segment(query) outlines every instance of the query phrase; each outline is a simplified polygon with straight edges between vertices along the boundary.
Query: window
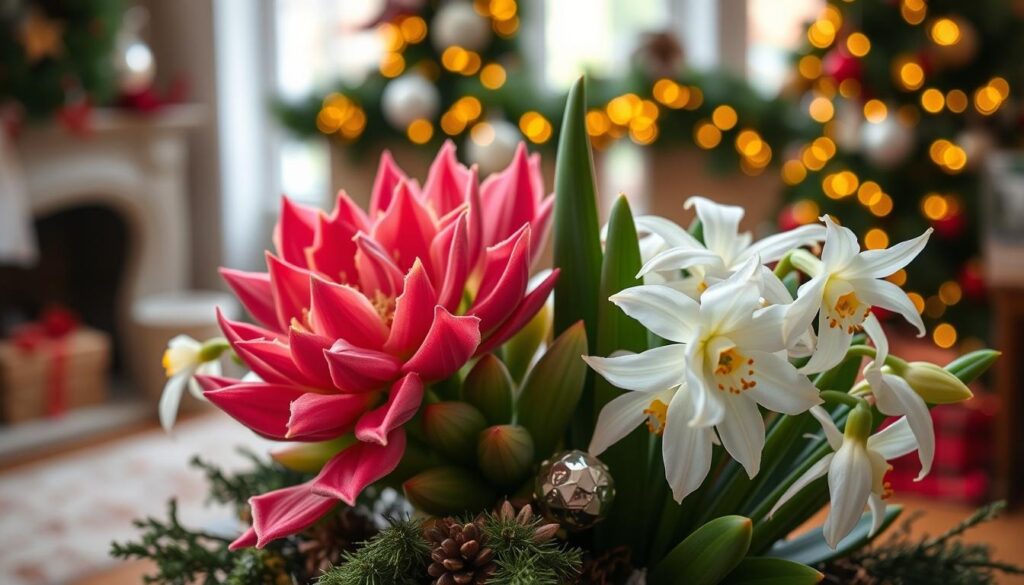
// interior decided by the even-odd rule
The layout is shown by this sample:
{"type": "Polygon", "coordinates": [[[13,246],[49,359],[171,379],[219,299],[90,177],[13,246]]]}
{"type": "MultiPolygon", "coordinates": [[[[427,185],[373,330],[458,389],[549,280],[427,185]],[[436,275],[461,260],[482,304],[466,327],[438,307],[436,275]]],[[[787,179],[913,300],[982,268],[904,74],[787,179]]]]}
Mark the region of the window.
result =
{"type": "Polygon", "coordinates": [[[767,95],[777,94],[787,80],[791,66],[789,59],[790,53],[801,45],[805,29],[805,23],[817,16],[824,6],[824,0],[747,0],[748,45],[747,49],[748,79],[753,85],[767,95]]]}

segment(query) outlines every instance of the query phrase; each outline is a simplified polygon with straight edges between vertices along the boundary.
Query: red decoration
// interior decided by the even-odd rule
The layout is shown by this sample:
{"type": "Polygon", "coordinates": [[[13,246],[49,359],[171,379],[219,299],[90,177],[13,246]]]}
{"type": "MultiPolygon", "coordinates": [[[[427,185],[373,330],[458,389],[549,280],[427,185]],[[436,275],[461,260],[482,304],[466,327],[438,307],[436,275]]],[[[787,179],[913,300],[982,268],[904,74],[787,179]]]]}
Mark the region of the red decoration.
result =
{"type": "Polygon", "coordinates": [[[863,68],[860,60],[843,49],[837,48],[830,51],[825,55],[822,63],[824,73],[828,76],[834,79],[839,83],[851,79],[861,82],[863,75],[863,68]]]}
{"type": "Polygon", "coordinates": [[[950,239],[959,238],[963,233],[966,226],[966,221],[962,213],[951,213],[940,219],[932,221],[932,225],[939,236],[945,239],[950,239]]]}
{"type": "Polygon", "coordinates": [[[985,299],[987,292],[987,286],[985,282],[980,261],[976,260],[966,262],[961,268],[958,279],[962,290],[965,296],[970,300],[977,301],[985,299]]]}
{"type": "Polygon", "coordinates": [[[158,111],[168,105],[185,102],[189,92],[189,85],[186,78],[178,75],[172,82],[167,90],[162,94],[152,85],[143,90],[131,93],[122,93],[118,102],[119,107],[142,113],[150,113],[158,111]]]}
{"type": "Polygon", "coordinates": [[[788,231],[796,228],[801,225],[796,216],[793,209],[793,205],[786,205],[779,213],[777,217],[777,223],[780,231],[788,231]]]}
{"type": "Polygon", "coordinates": [[[78,317],[68,309],[61,307],[52,307],[44,311],[38,321],[20,326],[14,330],[11,337],[15,346],[25,353],[33,353],[45,347],[49,353],[50,370],[47,379],[47,407],[46,411],[48,416],[58,416],[64,412],[66,403],[65,385],[67,376],[66,370],[67,354],[66,340],[68,335],[77,329],[79,325],[78,317]]]}
{"type": "Polygon", "coordinates": [[[76,135],[83,136],[89,135],[92,130],[92,118],[93,108],[91,103],[86,99],[65,105],[57,111],[57,119],[67,130],[76,135]]]}

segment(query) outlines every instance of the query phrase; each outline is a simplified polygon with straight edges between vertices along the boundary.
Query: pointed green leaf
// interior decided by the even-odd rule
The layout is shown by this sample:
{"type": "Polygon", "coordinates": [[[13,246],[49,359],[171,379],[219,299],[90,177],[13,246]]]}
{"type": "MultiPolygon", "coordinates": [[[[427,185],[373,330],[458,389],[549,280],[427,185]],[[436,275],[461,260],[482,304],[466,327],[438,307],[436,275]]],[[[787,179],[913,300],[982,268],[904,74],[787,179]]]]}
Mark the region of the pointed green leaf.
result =
{"type": "Polygon", "coordinates": [[[824,575],[811,567],[800,563],[777,558],[757,557],[745,558],[722,582],[722,585],[813,585],[823,581],[824,575]]]}
{"type": "Polygon", "coordinates": [[[580,400],[586,375],[586,366],[580,357],[587,353],[586,329],[581,321],[569,328],[556,339],[526,377],[516,406],[517,422],[528,430],[534,441],[534,460],[539,461],[552,454],[564,436],[580,400]]]}
{"type": "Polygon", "coordinates": [[[542,343],[549,338],[552,326],[553,312],[550,305],[546,303],[530,321],[524,327],[502,346],[501,356],[511,376],[517,383],[522,380],[542,343]]]}
{"type": "Polygon", "coordinates": [[[491,353],[482,357],[467,375],[462,388],[462,396],[464,400],[477,408],[484,416],[489,424],[502,424],[511,422],[513,409],[513,383],[508,371],[503,363],[491,353]]]}
{"type": "Polygon", "coordinates": [[[800,563],[811,565],[822,563],[848,555],[864,546],[884,532],[902,512],[902,506],[893,505],[886,508],[885,517],[879,531],[872,536],[868,536],[872,523],[871,513],[864,514],[850,534],[841,540],[836,549],[830,548],[824,539],[821,525],[794,539],[777,543],[766,555],[781,558],[800,563]]]}
{"type": "Polygon", "coordinates": [[[672,585],[682,583],[689,585],[713,585],[718,583],[736,567],[745,556],[751,542],[752,526],[750,519],[740,516],[725,516],[711,521],[699,528],[677,546],[659,563],[654,567],[648,578],[650,585],[672,585]]]}
{"type": "MultiPolygon", "coordinates": [[[[598,305],[598,329],[596,355],[605,356],[621,350],[640,352],[647,349],[647,335],[643,325],[629,317],[607,298],[627,288],[643,283],[636,276],[642,265],[637,235],[628,201],[625,196],[619,195],[610,212],[601,276],[598,305]]],[[[641,427],[603,453],[601,459],[607,464],[616,480],[617,497],[605,521],[595,528],[596,543],[603,549],[628,544],[632,547],[635,558],[645,558],[650,532],[637,520],[649,493],[645,493],[650,434],[641,427]]],[[[623,393],[599,376],[594,379],[594,422],[604,406],[623,393]]]]}
{"type": "Polygon", "coordinates": [[[532,438],[526,429],[517,425],[498,425],[487,428],[481,433],[477,449],[478,466],[484,476],[493,484],[506,487],[515,486],[526,478],[532,468],[534,448],[532,438]]]}
{"type": "Polygon", "coordinates": [[[562,270],[554,291],[555,302],[554,332],[557,336],[581,319],[585,323],[591,347],[596,339],[597,299],[602,257],[596,199],[596,182],[589,137],[585,125],[586,105],[584,78],[579,78],[569,90],[560,133],[555,170],[554,232],[554,265],[562,270]]]}
{"type": "Polygon", "coordinates": [[[1001,352],[989,349],[975,351],[964,355],[945,366],[945,369],[957,376],[964,384],[969,384],[982,375],[999,358],[1001,352]]]}

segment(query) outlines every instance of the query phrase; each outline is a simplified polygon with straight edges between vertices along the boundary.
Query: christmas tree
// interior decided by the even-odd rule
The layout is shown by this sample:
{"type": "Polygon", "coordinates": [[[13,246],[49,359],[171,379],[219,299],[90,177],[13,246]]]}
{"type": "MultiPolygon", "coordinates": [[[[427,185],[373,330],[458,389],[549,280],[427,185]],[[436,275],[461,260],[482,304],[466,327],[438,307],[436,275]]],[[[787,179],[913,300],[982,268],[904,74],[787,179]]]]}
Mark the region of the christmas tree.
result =
{"type": "Polygon", "coordinates": [[[964,2],[954,0],[861,0],[828,3],[819,18],[808,25],[804,46],[794,58],[794,79],[788,89],[820,128],[819,136],[790,151],[781,169],[791,203],[779,219],[784,227],[812,222],[823,213],[839,215],[869,249],[878,249],[934,229],[929,245],[912,268],[892,275],[889,280],[905,288],[929,327],[929,334],[937,346],[970,349],[987,332],[988,316],[979,256],[981,180],[986,154],[998,145],[1014,145],[1020,124],[1019,90],[1023,71],[1018,64],[1024,53],[1024,3],[995,0],[964,2]]]}

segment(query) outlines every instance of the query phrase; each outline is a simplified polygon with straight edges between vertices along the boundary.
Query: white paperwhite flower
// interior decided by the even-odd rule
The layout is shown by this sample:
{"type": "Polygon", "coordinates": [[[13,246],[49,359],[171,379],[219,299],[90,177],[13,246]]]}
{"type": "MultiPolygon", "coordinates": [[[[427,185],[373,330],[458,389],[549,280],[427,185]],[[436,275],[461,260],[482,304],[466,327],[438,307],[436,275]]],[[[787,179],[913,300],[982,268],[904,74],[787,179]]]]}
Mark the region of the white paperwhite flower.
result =
{"type": "Polygon", "coordinates": [[[870,437],[871,412],[862,407],[855,408],[847,419],[845,433],[840,432],[827,412],[818,406],[810,411],[820,422],[833,452],[818,461],[791,485],[771,510],[769,517],[794,496],[814,481],[827,474],[831,504],[831,508],[823,529],[826,542],[835,550],[840,541],[852,531],[867,506],[872,514],[871,536],[879,529],[884,518],[885,505],[884,500],[892,492],[884,478],[892,467],[887,462],[914,451],[918,446],[907,419],[903,418],[870,437]]]}
{"type": "Polygon", "coordinates": [[[852,337],[861,326],[878,345],[878,337],[884,337],[881,327],[870,311],[872,306],[877,306],[900,314],[924,335],[924,325],[914,305],[905,292],[896,285],[883,279],[909,264],[924,248],[932,231],[931,227],[920,236],[885,249],[862,251],[852,230],[835,224],[829,216],[822,216],[826,226],[826,237],[821,259],[812,266],[799,266],[813,277],[801,286],[786,319],[786,338],[809,327],[815,314],[819,315],[818,348],[803,370],[808,373],[822,372],[840,363],[844,358],[852,337]]]}
{"type": "Polygon", "coordinates": [[[658,238],[644,238],[641,247],[646,261],[638,276],[661,275],[652,282],[666,281],[696,297],[711,284],[727,278],[751,258],[758,257],[765,263],[776,262],[792,249],[822,241],[825,236],[825,228],[819,224],[803,226],[753,242],[750,232],[739,232],[739,224],[745,214],[742,207],[719,204],[703,197],[691,197],[684,203],[687,209],[695,206],[697,216],[701,223],[704,243],[700,242],[680,226],[664,218],[653,216],[641,216],[636,219],[637,228],[658,238]],[[677,275],[684,268],[692,276],[684,279],[677,275]]]}
{"type": "Polygon", "coordinates": [[[221,375],[221,365],[218,359],[204,361],[204,344],[186,335],[178,335],[170,340],[163,356],[162,363],[168,377],[158,407],[159,419],[165,431],[170,432],[175,422],[183,393],[187,385],[191,394],[202,400],[206,400],[198,383],[194,378],[195,375],[221,375]]]}
{"type": "MultiPolygon", "coordinates": [[[[613,385],[653,393],[677,386],[686,389],[673,395],[669,416],[674,412],[688,422],[686,431],[674,431],[683,434],[714,427],[727,451],[742,465],[751,477],[758,473],[765,436],[764,422],[757,405],[786,414],[798,414],[821,402],[817,389],[786,360],[782,329],[786,306],[762,307],[760,286],[752,277],[760,264],[755,256],[729,278],[710,287],[702,294],[700,303],[680,291],[666,285],[644,285],[624,290],[609,299],[655,334],[675,343],[636,355],[616,358],[589,358],[587,362],[613,385]]],[[[673,467],[693,465],[685,459],[674,461],[673,467]]],[[[604,430],[599,420],[596,435],[604,438],[604,430]]],[[[691,443],[704,440],[686,437],[691,443]]],[[[666,450],[671,440],[665,437],[666,450]]],[[[696,477],[684,471],[687,478],[696,477]]]]}
{"type": "Polygon", "coordinates": [[[925,333],[924,325],[913,303],[902,289],[884,278],[909,264],[924,248],[932,231],[931,227],[918,237],[882,250],[861,251],[855,235],[847,228],[835,224],[829,216],[823,216],[827,231],[821,261],[801,268],[811,273],[812,279],[800,287],[797,300],[792,304],[786,318],[786,334],[790,335],[804,331],[818,314],[818,337],[816,350],[802,370],[807,373],[821,372],[833,367],[843,360],[855,332],[861,327],[876,346],[876,358],[866,367],[865,372],[880,411],[889,416],[906,416],[920,446],[919,452],[922,468],[919,479],[929,472],[934,455],[934,434],[932,421],[926,403],[903,379],[880,370],[888,354],[887,338],[878,320],[870,311],[873,305],[898,313],[919,330],[919,337],[925,333]]]}

